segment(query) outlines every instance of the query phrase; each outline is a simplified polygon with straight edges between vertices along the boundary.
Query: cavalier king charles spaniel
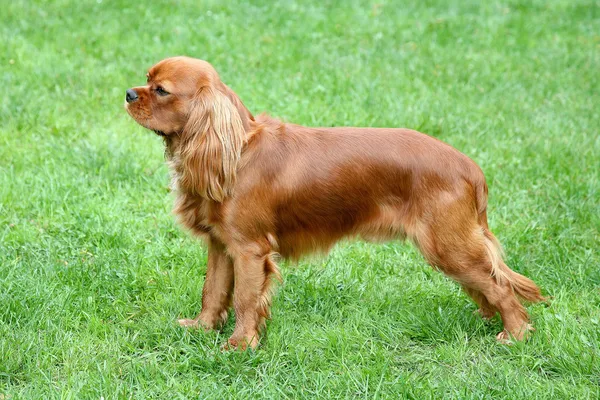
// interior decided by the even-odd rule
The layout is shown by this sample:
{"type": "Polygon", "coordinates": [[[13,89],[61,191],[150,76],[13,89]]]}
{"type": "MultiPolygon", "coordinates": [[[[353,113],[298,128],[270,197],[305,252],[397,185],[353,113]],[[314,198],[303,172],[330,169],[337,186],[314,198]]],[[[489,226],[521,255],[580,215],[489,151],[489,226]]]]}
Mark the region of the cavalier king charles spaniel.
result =
{"type": "Polygon", "coordinates": [[[528,314],[518,298],[534,302],[544,300],[535,282],[509,268],[503,260],[500,246],[487,224],[487,186],[481,169],[467,156],[437,139],[409,129],[340,127],[316,128],[287,123],[264,114],[254,117],[208,62],[186,57],[176,57],[163,60],[148,70],[147,85],[127,89],[125,108],[134,120],[163,138],[176,197],[174,211],[183,225],[208,243],[208,257],[201,312],[196,318],[178,320],[181,326],[214,329],[226,321],[229,307],[234,306],[235,330],[225,346],[229,348],[255,348],[259,342],[259,334],[270,314],[272,279],[280,278],[274,255],[293,259],[314,251],[325,252],[341,239],[358,237],[376,241],[408,238],[415,244],[430,264],[457,281],[477,304],[482,317],[490,318],[499,312],[505,329],[496,336],[499,341],[522,340],[532,328],[528,322],[528,314]]]}

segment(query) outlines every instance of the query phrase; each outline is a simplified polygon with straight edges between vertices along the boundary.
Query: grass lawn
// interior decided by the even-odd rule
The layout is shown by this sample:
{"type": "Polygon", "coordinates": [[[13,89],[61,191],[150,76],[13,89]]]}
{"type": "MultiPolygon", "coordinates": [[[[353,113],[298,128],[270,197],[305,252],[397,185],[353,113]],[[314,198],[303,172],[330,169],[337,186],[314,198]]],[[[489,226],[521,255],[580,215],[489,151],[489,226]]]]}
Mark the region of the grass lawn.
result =
{"type": "Polygon", "coordinates": [[[51,1],[17,0],[2,2],[0,33],[0,238],[0,399],[73,398],[416,398],[597,399],[600,395],[600,4],[597,0],[303,1],[200,1],[63,0],[51,1]],[[498,318],[486,323],[472,314],[476,308],[454,283],[429,267],[409,243],[342,243],[327,257],[307,259],[297,265],[282,264],[284,283],[279,287],[266,337],[256,352],[220,352],[219,347],[234,329],[232,318],[221,333],[188,332],[176,326],[176,317],[192,317],[199,310],[207,250],[175,224],[161,139],[137,125],[123,110],[125,88],[145,83],[145,70],[163,57],[182,54],[209,60],[254,114],[262,111],[304,125],[396,126],[418,129],[446,141],[472,157],[485,171],[490,188],[490,225],[505,247],[508,265],[534,279],[553,302],[528,306],[537,331],[529,341],[508,347],[494,341],[502,325],[498,318]]]}

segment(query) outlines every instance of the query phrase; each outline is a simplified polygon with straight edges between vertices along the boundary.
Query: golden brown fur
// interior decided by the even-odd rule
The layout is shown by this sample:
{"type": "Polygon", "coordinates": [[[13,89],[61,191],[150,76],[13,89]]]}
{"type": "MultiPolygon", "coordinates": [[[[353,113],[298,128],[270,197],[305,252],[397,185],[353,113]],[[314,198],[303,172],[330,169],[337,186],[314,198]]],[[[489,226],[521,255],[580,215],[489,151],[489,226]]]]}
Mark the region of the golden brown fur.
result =
{"type": "Polygon", "coordinates": [[[360,128],[311,128],[285,123],[266,115],[254,118],[234,92],[221,82],[214,68],[204,61],[183,57],[162,60],[150,69],[146,86],[129,89],[126,110],[139,123],[163,136],[177,198],[174,210],[182,224],[208,242],[208,264],[200,314],[193,320],[180,320],[181,325],[214,328],[226,320],[228,309],[232,304],[236,315],[235,330],[228,343],[232,347],[257,346],[259,330],[269,316],[271,279],[280,276],[272,254],[295,259],[307,253],[327,250],[341,238],[360,237],[369,240],[387,240],[407,237],[415,243],[429,262],[459,282],[479,306],[481,315],[489,319],[499,311],[506,329],[498,335],[498,340],[522,339],[530,328],[527,315],[517,296],[530,301],[542,300],[539,289],[531,280],[509,269],[502,259],[500,245],[487,226],[487,188],[482,171],[472,160],[450,146],[429,136],[407,129],[360,128]]]}

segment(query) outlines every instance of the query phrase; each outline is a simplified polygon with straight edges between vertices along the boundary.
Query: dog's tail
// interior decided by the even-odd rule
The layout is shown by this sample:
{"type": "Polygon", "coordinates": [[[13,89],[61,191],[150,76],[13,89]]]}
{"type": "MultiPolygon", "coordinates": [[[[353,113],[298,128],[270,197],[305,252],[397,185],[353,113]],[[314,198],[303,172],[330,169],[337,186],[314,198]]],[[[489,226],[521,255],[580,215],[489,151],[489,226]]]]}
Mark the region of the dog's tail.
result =
{"type": "Polygon", "coordinates": [[[492,264],[492,274],[500,285],[508,282],[519,297],[527,301],[536,302],[544,301],[547,299],[542,296],[539,288],[532,280],[510,269],[503,260],[502,255],[502,249],[500,244],[494,235],[487,229],[483,229],[485,240],[485,246],[492,264]]]}
{"type": "Polygon", "coordinates": [[[503,251],[501,245],[497,239],[489,229],[487,221],[487,195],[488,191],[487,186],[484,181],[477,192],[477,201],[478,221],[483,232],[486,250],[492,265],[492,273],[498,284],[503,285],[506,281],[510,284],[516,294],[521,298],[527,301],[534,302],[546,301],[547,299],[541,295],[540,289],[532,280],[510,269],[503,260],[503,251]]]}

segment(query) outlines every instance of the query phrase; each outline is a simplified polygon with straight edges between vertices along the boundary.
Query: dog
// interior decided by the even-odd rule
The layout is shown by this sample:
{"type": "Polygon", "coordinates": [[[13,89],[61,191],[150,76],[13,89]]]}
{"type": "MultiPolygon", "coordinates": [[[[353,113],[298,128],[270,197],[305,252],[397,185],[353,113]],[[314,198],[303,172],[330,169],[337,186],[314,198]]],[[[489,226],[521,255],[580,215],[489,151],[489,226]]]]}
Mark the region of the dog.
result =
{"type": "Polygon", "coordinates": [[[172,57],[161,61],[148,70],[146,85],[127,89],[125,108],[134,121],[164,138],[166,156],[176,197],[174,211],[182,225],[207,242],[208,256],[201,311],[196,318],[178,320],[181,326],[215,329],[226,321],[230,306],[235,310],[235,330],[224,347],[244,349],[259,345],[259,336],[270,314],[273,277],[280,278],[274,255],[295,260],[310,252],[325,252],[341,239],[357,237],[377,241],[409,238],[430,264],[458,282],[479,307],[478,311],[485,319],[500,313],[504,328],[496,337],[500,341],[523,340],[531,329],[526,311],[519,299],[535,302],[545,300],[532,280],[510,269],[503,261],[500,244],[490,230],[487,221],[487,186],[482,171],[475,162],[454,148],[432,137],[410,129],[341,127],[313,128],[283,122],[265,114],[254,117],[208,62],[186,57],[172,57]]]}

